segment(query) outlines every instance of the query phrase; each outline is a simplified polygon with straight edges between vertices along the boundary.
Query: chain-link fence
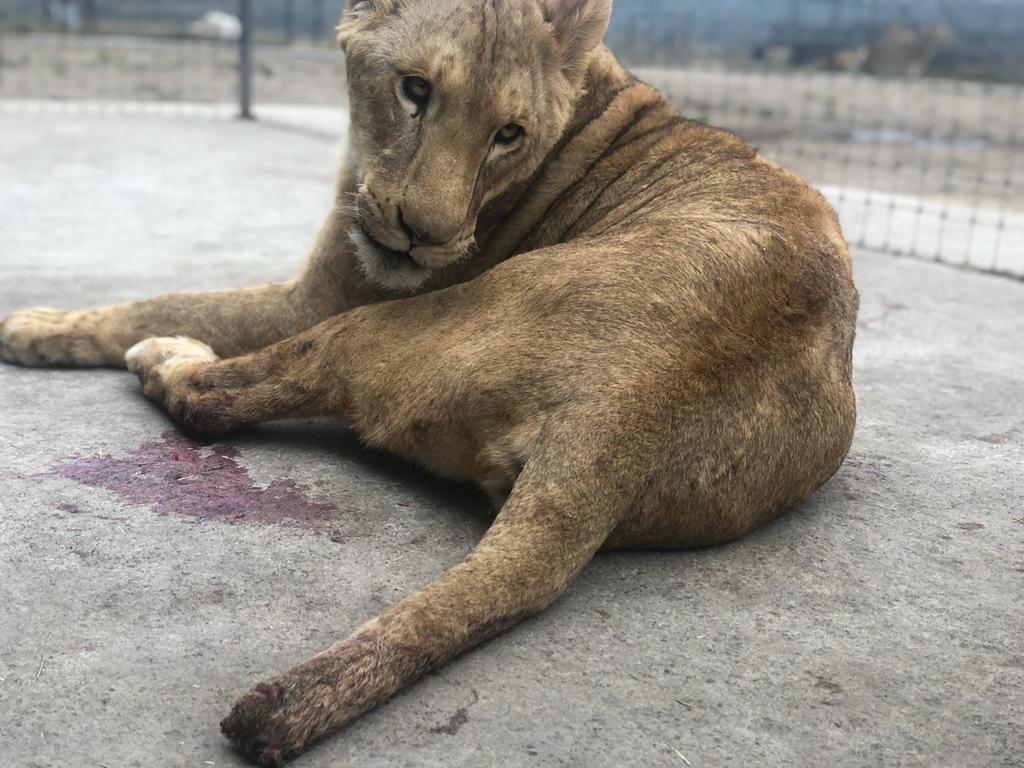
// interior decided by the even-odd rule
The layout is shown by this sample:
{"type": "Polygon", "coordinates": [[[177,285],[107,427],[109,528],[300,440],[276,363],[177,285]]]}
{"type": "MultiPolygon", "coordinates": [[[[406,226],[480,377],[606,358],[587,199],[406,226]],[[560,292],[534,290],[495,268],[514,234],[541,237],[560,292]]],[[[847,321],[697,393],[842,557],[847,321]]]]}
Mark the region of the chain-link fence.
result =
{"type": "Polygon", "coordinates": [[[204,0],[0,0],[0,100],[20,105],[34,101],[91,102],[94,109],[154,109],[156,104],[199,112],[220,111],[216,107],[234,107],[239,101],[242,82],[251,79],[253,98],[264,105],[295,104],[340,105],[344,98],[344,61],[334,42],[333,29],[340,15],[341,3],[318,0],[262,0],[215,2],[204,0]],[[240,41],[244,32],[251,33],[252,56],[243,79],[240,41]],[[242,25],[246,7],[250,9],[252,25],[242,25]]]}
{"type": "MultiPolygon", "coordinates": [[[[1024,0],[719,0],[616,0],[608,44],[630,65],[679,104],[688,116],[731,129],[820,187],[839,210],[847,236],[854,245],[1024,277],[1024,0]]],[[[256,115],[282,120],[336,134],[344,101],[343,60],[332,38],[343,0],[0,0],[0,109],[89,109],[235,113],[246,82],[256,115]],[[240,38],[251,36],[251,58],[240,56],[240,38]]]]}

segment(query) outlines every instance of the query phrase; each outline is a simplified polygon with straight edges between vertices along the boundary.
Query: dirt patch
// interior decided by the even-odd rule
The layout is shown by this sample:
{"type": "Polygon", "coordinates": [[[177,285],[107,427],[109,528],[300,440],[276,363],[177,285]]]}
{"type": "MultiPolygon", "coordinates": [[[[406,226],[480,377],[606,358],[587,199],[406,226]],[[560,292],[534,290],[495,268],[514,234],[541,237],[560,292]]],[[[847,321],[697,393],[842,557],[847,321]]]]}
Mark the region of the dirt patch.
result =
{"type": "Polygon", "coordinates": [[[476,690],[471,690],[473,699],[470,703],[463,707],[459,707],[456,711],[449,719],[447,723],[430,729],[430,732],[434,734],[442,734],[452,736],[456,735],[461,728],[469,721],[468,710],[479,701],[479,696],[476,690]]]}

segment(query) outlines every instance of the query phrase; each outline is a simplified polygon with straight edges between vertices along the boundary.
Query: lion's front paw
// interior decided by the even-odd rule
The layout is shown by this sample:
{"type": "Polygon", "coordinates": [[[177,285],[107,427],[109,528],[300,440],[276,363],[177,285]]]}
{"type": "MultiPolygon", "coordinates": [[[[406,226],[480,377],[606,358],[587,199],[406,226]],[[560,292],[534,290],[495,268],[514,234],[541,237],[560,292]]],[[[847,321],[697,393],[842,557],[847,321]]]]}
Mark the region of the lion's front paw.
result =
{"type": "Polygon", "coordinates": [[[129,371],[138,375],[144,382],[148,379],[162,379],[175,370],[187,366],[192,366],[196,363],[208,363],[215,362],[219,359],[210,347],[205,343],[185,337],[158,337],[144,340],[134,345],[125,353],[125,363],[129,371]]]}
{"type": "Polygon", "coordinates": [[[208,373],[220,361],[212,349],[204,343],[184,337],[147,339],[130,348],[125,355],[126,368],[138,376],[148,397],[163,404],[178,424],[188,431],[201,435],[213,436],[223,434],[234,426],[228,415],[228,406],[232,397],[210,385],[208,373]]]}
{"type": "Polygon", "coordinates": [[[221,730],[237,747],[241,752],[261,766],[279,768],[286,760],[302,751],[308,731],[291,722],[287,710],[287,695],[280,685],[263,683],[255,687],[236,702],[228,716],[221,721],[221,730]]]}
{"type": "Polygon", "coordinates": [[[0,323],[0,358],[6,362],[29,366],[65,365],[88,366],[102,365],[108,363],[102,351],[100,341],[89,328],[85,313],[43,308],[16,311],[0,323]]]}

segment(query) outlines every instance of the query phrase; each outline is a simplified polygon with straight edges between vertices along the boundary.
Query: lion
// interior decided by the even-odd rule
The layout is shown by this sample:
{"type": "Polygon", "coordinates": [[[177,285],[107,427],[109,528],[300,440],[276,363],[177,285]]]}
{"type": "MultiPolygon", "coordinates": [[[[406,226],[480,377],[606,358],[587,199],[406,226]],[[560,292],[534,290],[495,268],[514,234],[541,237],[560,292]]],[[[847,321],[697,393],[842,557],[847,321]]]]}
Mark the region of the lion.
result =
{"type": "Polygon", "coordinates": [[[464,561],[303,664],[256,686],[240,698],[220,726],[244,754],[263,765],[278,766],[456,655],[549,606],[599,550],[705,547],[735,540],[807,498],[839,470],[856,425],[851,359],[858,303],[849,256],[835,213],[817,192],[728,132],[686,119],[662,95],[630,74],[603,44],[612,0],[349,0],[338,31],[347,64],[351,109],[350,156],[339,176],[334,206],[303,269],[293,280],[234,292],[182,293],[91,311],[26,310],[12,314],[0,328],[3,359],[23,365],[126,366],[185,431],[212,436],[283,417],[327,415],[356,432],[365,443],[414,461],[443,477],[480,483],[498,508],[487,533],[464,561]]]}

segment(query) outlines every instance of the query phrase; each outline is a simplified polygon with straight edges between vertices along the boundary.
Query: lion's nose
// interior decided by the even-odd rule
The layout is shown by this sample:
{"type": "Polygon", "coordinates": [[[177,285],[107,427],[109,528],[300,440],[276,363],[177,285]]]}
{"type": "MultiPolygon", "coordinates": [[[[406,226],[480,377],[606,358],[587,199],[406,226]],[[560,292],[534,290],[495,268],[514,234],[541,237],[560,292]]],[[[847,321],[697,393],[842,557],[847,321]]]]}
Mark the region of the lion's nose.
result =
{"type": "Polygon", "coordinates": [[[446,244],[451,238],[440,236],[436,233],[432,232],[420,221],[415,218],[411,221],[407,219],[401,207],[398,207],[397,212],[398,224],[414,245],[429,246],[438,246],[446,244]]]}

